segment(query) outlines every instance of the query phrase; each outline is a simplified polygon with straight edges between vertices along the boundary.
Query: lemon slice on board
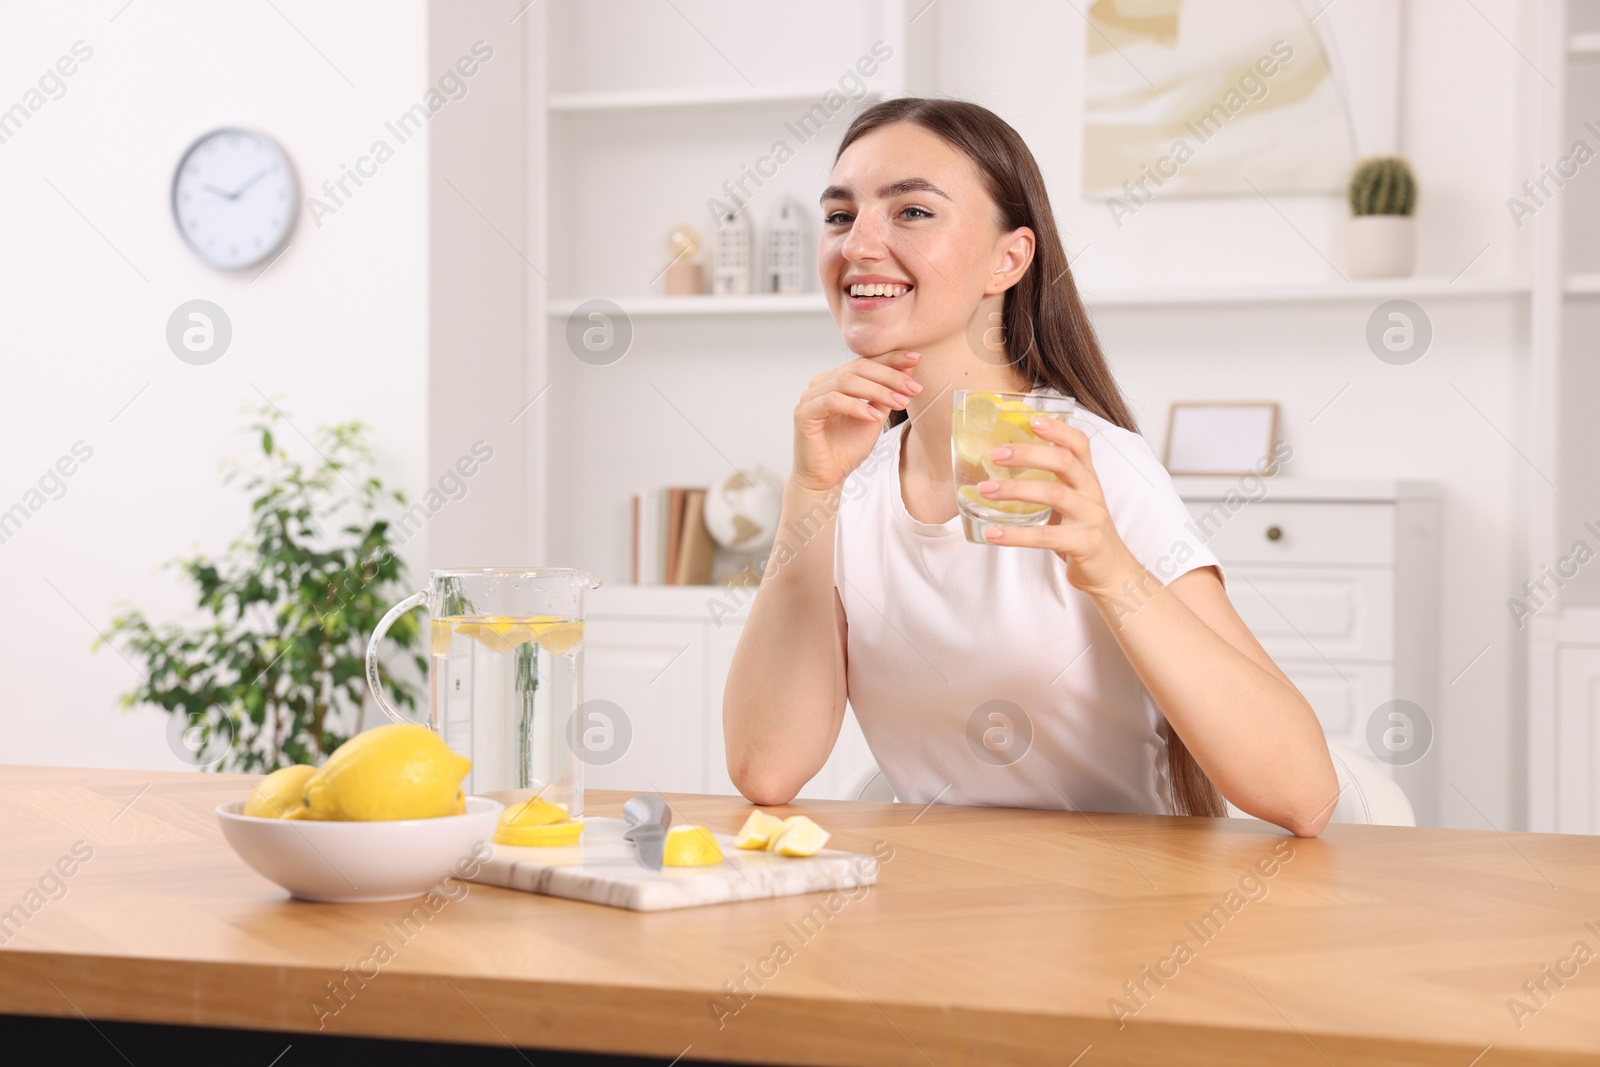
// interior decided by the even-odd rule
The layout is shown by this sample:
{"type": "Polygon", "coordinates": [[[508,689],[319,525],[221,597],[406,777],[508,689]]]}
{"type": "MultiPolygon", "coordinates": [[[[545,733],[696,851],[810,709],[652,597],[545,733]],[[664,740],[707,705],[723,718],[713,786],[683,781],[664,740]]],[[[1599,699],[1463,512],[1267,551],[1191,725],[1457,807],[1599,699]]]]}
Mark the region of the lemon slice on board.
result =
{"type": "Polygon", "coordinates": [[[783,820],[780,826],[766,845],[766,849],[785,856],[798,857],[811,856],[821,849],[831,835],[807,816],[795,816],[783,820]]]}
{"type": "Polygon", "coordinates": [[[783,820],[764,811],[756,810],[751,813],[737,835],[735,843],[739,849],[764,849],[773,834],[782,824],[783,820]]]}
{"type": "Polygon", "coordinates": [[[724,857],[719,845],[709,830],[702,826],[675,826],[668,829],[663,850],[663,865],[679,867],[708,866],[724,862],[724,857]]]}
{"type": "Polygon", "coordinates": [[[519,827],[542,826],[568,820],[568,810],[565,805],[544,800],[538,797],[533,797],[528,800],[508,806],[499,819],[499,825],[519,827]]]}
{"type": "Polygon", "coordinates": [[[502,823],[495,831],[494,840],[496,844],[523,847],[550,847],[578,843],[586,824],[582,818],[541,825],[521,826],[517,825],[507,826],[502,823]]]}

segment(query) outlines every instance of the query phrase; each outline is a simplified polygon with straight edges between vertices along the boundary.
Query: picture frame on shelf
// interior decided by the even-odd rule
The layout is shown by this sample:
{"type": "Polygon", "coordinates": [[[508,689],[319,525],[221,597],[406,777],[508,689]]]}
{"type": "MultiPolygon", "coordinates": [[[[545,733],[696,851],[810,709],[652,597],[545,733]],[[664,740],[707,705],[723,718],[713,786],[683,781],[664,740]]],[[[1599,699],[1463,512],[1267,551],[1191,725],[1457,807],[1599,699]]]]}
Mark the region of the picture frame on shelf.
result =
{"type": "Polygon", "coordinates": [[[1278,422],[1278,402],[1251,400],[1174,402],[1170,408],[1162,465],[1173,475],[1234,475],[1253,474],[1270,476],[1276,473],[1275,445],[1278,422]]]}

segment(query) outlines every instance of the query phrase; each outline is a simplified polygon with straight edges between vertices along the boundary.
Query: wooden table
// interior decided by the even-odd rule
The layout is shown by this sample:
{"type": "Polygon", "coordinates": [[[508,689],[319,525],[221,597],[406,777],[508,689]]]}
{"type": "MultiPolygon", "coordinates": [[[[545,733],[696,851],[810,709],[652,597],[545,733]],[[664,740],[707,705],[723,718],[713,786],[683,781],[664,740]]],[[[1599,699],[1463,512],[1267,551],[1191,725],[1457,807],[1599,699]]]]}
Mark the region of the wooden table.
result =
{"type": "MultiPolygon", "coordinates": [[[[825,1064],[985,1063],[1436,1064],[1457,1067],[1600,1062],[1600,839],[1579,836],[1344,826],[1302,841],[1260,822],[930,806],[811,803],[797,805],[834,832],[833,846],[881,855],[880,883],[851,899],[818,894],[646,915],[474,885],[403,944],[391,931],[408,904],[320,905],[294,902],[239,861],[222,839],[212,807],[247,794],[251,778],[197,774],[0,768],[0,909],[43,902],[0,950],[0,1013],[293,1031],[378,1036],[715,1060],[825,1064]],[[394,957],[333,1015],[326,983],[371,957],[378,940],[392,945],[394,957]],[[79,841],[93,858],[72,864],[64,897],[27,896],[79,841]],[[1583,964],[1570,957],[1580,941],[1596,954],[1583,964]],[[1550,993],[1532,998],[1523,984],[1543,982],[1550,993]]],[[[734,797],[674,796],[677,816],[732,833],[750,808],[734,797]]],[[[592,793],[592,813],[618,815],[623,793],[592,793]]]]}

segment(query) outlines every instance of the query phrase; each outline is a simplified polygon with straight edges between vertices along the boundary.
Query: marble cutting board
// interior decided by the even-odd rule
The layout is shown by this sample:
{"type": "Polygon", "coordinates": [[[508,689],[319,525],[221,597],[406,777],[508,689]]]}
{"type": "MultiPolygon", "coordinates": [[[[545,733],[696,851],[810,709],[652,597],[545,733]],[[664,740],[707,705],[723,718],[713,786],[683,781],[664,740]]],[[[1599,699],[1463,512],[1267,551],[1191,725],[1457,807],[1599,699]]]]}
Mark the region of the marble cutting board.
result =
{"type": "Polygon", "coordinates": [[[575,845],[537,848],[494,845],[492,857],[484,862],[471,881],[641,911],[654,911],[872,885],[877,881],[878,863],[871,855],[825,849],[810,857],[791,857],[735,847],[732,835],[714,834],[725,855],[725,863],[709,867],[648,869],[637,862],[634,847],[621,837],[625,824],[619,819],[589,818],[581,841],[575,845]]]}

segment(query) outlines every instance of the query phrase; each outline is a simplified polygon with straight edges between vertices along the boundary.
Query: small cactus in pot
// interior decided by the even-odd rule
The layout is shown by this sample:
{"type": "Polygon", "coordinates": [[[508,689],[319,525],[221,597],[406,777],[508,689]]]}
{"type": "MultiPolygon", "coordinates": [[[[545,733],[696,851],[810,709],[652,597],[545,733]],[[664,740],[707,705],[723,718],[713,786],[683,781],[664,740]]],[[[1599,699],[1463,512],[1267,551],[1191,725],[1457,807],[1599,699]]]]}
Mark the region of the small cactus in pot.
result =
{"type": "Polygon", "coordinates": [[[1397,156],[1380,156],[1362,160],[1352,174],[1348,187],[1348,198],[1353,216],[1381,215],[1412,216],[1416,201],[1416,183],[1409,165],[1405,159],[1397,156]]]}
{"type": "Polygon", "coordinates": [[[1417,199],[1417,186],[1409,164],[1399,156],[1381,156],[1363,159],[1352,173],[1347,190],[1351,214],[1348,230],[1348,271],[1351,278],[1403,277],[1412,274],[1415,264],[1415,231],[1413,214],[1417,199]]]}

